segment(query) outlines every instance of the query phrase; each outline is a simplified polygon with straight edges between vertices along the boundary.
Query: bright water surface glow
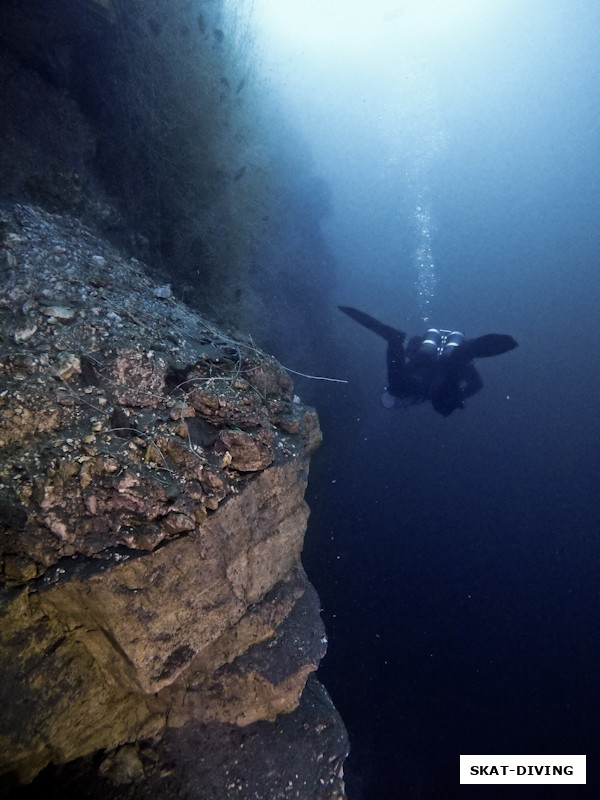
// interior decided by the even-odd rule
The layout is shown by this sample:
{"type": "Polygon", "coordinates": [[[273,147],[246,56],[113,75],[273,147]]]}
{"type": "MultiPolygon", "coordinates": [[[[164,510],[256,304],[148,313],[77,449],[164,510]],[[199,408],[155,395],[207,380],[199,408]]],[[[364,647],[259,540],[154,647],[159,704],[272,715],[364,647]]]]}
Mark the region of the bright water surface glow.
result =
{"type": "MultiPolygon", "coordinates": [[[[425,322],[430,320],[438,275],[435,234],[438,226],[430,182],[438,159],[443,158],[445,134],[440,118],[436,88],[430,61],[438,54],[460,49],[493,30],[511,2],[468,0],[429,0],[401,3],[386,1],[346,0],[253,0],[250,24],[255,28],[260,48],[276,82],[284,89],[286,102],[298,109],[298,124],[307,128],[310,139],[323,121],[335,141],[335,118],[340,119],[340,137],[348,140],[334,153],[328,152],[331,144],[323,141],[323,152],[318,152],[319,143],[312,141],[319,169],[334,187],[335,213],[344,218],[343,201],[336,202],[336,164],[345,150],[345,160],[357,172],[356,185],[344,194],[368,194],[368,188],[360,183],[369,173],[386,171],[398,185],[398,218],[412,215],[412,241],[399,243],[396,269],[410,257],[415,315],[425,322]],[[370,139],[364,135],[372,125],[378,137],[370,139]],[[369,154],[360,154],[361,141],[369,154]],[[380,163],[371,163],[376,152],[380,163]],[[407,201],[413,210],[407,213],[407,201]]],[[[343,266],[352,270],[351,254],[343,266]]],[[[350,253],[361,250],[348,243],[350,253]]]]}

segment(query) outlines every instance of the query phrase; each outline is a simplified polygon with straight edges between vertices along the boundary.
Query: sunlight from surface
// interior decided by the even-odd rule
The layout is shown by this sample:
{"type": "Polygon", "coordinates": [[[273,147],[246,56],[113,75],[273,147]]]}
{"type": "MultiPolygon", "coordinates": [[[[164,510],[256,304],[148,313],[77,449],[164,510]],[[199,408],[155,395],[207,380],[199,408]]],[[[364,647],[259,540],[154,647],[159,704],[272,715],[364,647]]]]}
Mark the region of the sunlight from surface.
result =
{"type": "Polygon", "coordinates": [[[445,43],[475,36],[491,24],[503,5],[499,0],[414,0],[408,2],[393,2],[389,0],[265,0],[253,0],[253,15],[256,23],[269,36],[276,40],[281,49],[292,48],[297,51],[328,54],[332,56],[364,54],[374,47],[394,43],[400,46],[421,41],[428,44],[445,43]]]}
{"type": "MultiPolygon", "coordinates": [[[[436,181],[447,156],[464,140],[476,145],[478,126],[466,126],[476,109],[493,103],[498,90],[512,80],[519,54],[510,49],[512,27],[523,12],[521,0],[245,0],[228,0],[232,16],[244,15],[255,42],[265,82],[281,98],[289,118],[309,144],[315,167],[332,188],[333,214],[322,226],[347,269],[360,275],[365,261],[376,254],[380,264],[386,263],[389,285],[402,283],[405,294],[410,269],[414,316],[427,323],[436,314],[444,262],[440,253],[436,181]],[[496,62],[487,58],[490,51],[500,55],[496,62]],[[486,70],[491,62],[494,66],[486,84],[486,70]],[[478,90],[482,84],[491,87],[484,95],[478,90]]],[[[528,19],[542,19],[530,10],[528,19]]]]}

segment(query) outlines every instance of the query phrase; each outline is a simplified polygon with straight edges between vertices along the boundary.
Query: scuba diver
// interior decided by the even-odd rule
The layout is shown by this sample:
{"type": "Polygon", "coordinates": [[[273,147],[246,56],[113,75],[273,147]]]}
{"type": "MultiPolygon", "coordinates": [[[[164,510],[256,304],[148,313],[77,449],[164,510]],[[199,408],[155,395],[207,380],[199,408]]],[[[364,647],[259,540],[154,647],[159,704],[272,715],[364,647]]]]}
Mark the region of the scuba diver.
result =
{"type": "Polygon", "coordinates": [[[496,356],[514,349],[518,344],[510,335],[490,334],[467,340],[462,332],[431,328],[422,336],[413,336],[404,348],[405,333],[382,323],[365,313],[351,307],[339,306],[340,310],[387,341],[387,359],[388,385],[381,398],[383,404],[386,408],[405,407],[430,400],[435,411],[446,418],[456,409],[465,407],[465,400],[483,389],[481,377],[472,362],[476,358],[496,356]]]}

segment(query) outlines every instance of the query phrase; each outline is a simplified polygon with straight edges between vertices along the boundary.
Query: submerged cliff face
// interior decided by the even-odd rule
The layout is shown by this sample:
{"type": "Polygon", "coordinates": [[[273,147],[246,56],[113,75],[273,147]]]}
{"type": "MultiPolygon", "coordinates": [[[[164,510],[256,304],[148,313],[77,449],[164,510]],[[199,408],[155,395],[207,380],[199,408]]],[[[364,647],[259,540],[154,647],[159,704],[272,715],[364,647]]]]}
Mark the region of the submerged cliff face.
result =
{"type": "Polygon", "coordinates": [[[332,354],[330,318],[334,302],[334,262],[319,225],[331,209],[326,185],[314,173],[310,151],[285,117],[260,67],[260,51],[247,19],[251,3],[227,3],[222,0],[52,0],[4,0],[0,7],[0,197],[9,196],[56,213],[72,214],[151,266],[173,289],[174,294],[212,317],[251,331],[262,345],[299,371],[325,375],[341,356],[332,354]]]}
{"type": "Polygon", "coordinates": [[[317,213],[297,196],[285,153],[298,149],[273,130],[273,114],[257,108],[249,62],[221,21],[223,4],[162,0],[121,4],[108,0],[59,0],[49,9],[44,0],[8,1],[0,10],[0,412],[0,797],[259,798],[343,798],[342,764],[348,748],[343,724],[314,674],[327,646],[317,598],[302,569],[300,558],[308,511],[304,498],[310,456],[321,442],[317,415],[296,398],[287,373],[249,339],[218,327],[175,299],[181,297],[270,340],[295,341],[317,358],[322,340],[326,278],[307,287],[312,265],[324,265],[317,213]]]}
{"type": "Polygon", "coordinates": [[[51,790],[64,796],[120,796],[125,785],[129,797],[343,798],[342,764],[347,750],[344,728],[322,687],[307,679],[325,653],[326,640],[316,596],[301,567],[300,558],[308,510],[303,499],[310,456],[321,442],[317,416],[294,396],[291,380],[278,364],[251,343],[216,328],[173,298],[169,287],[154,285],[136,260],[126,258],[74,219],[18,204],[0,211],[1,332],[0,379],[0,529],[2,581],[0,608],[2,729],[0,733],[0,778],[6,797],[51,790]],[[18,787],[35,779],[32,789],[18,787]]]}

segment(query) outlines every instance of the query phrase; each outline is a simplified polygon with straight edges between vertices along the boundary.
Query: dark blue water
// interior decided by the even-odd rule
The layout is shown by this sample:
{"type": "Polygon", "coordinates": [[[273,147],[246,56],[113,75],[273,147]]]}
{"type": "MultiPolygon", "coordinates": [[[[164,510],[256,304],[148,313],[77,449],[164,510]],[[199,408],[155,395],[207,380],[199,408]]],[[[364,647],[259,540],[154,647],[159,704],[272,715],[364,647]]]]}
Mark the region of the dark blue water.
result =
{"type": "Polygon", "coordinates": [[[598,752],[597,666],[600,647],[597,626],[598,575],[597,508],[593,485],[594,455],[582,453],[579,469],[536,451],[516,438],[521,427],[516,415],[511,420],[497,420],[498,406],[481,397],[458,419],[436,420],[428,409],[400,412],[392,422],[385,411],[374,410],[372,420],[360,421],[342,413],[324,423],[326,442],[314,469],[309,502],[313,511],[304,561],[320,593],[331,643],[322,676],[346,720],[354,746],[348,774],[357,776],[364,790],[353,795],[354,781],[349,781],[349,797],[451,797],[457,792],[458,753],[587,753],[591,760],[598,752]],[[338,445],[337,458],[329,458],[328,441],[338,445]]]}
{"type": "MultiPolygon", "coordinates": [[[[588,754],[588,786],[560,790],[565,797],[596,797],[600,791],[599,609],[600,543],[600,377],[598,368],[600,277],[600,7],[592,2],[533,5],[484,41],[466,44],[461,59],[443,53],[427,67],[436,92],[434,128],[443,134],[443,146],[420,174],[430,204],[435,285],[430,293],[430,323],[460,329],[470,337],[490,332],[509,333],[520,342],[517,351],[477,363],[486,388],[446,420],[427,407],[387,411],[378,402],[385,379],[385,343],[332,308],[331,315],[346,361],[332,364],[330,374],[350,380],[347,385],[297,383],[297,389],[318,406],[326,439],[314,461],[308,498],[312,511],[303,561],[321,596],[331,647],[320,672],[349,728],[353,749],[347,769],[350,800],[393,798],[549,797],[545,787],[459,787],[458,754],[588,754]]],[[[408,187],[406,165],[377,172],[373,167],[381,145],[360,128],[361,169],[354,170],[348,156],[328,166],[338,207],[328,229],[338,258],[338,303],[360,308],[390,324],[417,334],[426,328],[417,280],[414,183],[408,187]]],[[[414,126],[426,119],[420,108],[414,126]]]]}

